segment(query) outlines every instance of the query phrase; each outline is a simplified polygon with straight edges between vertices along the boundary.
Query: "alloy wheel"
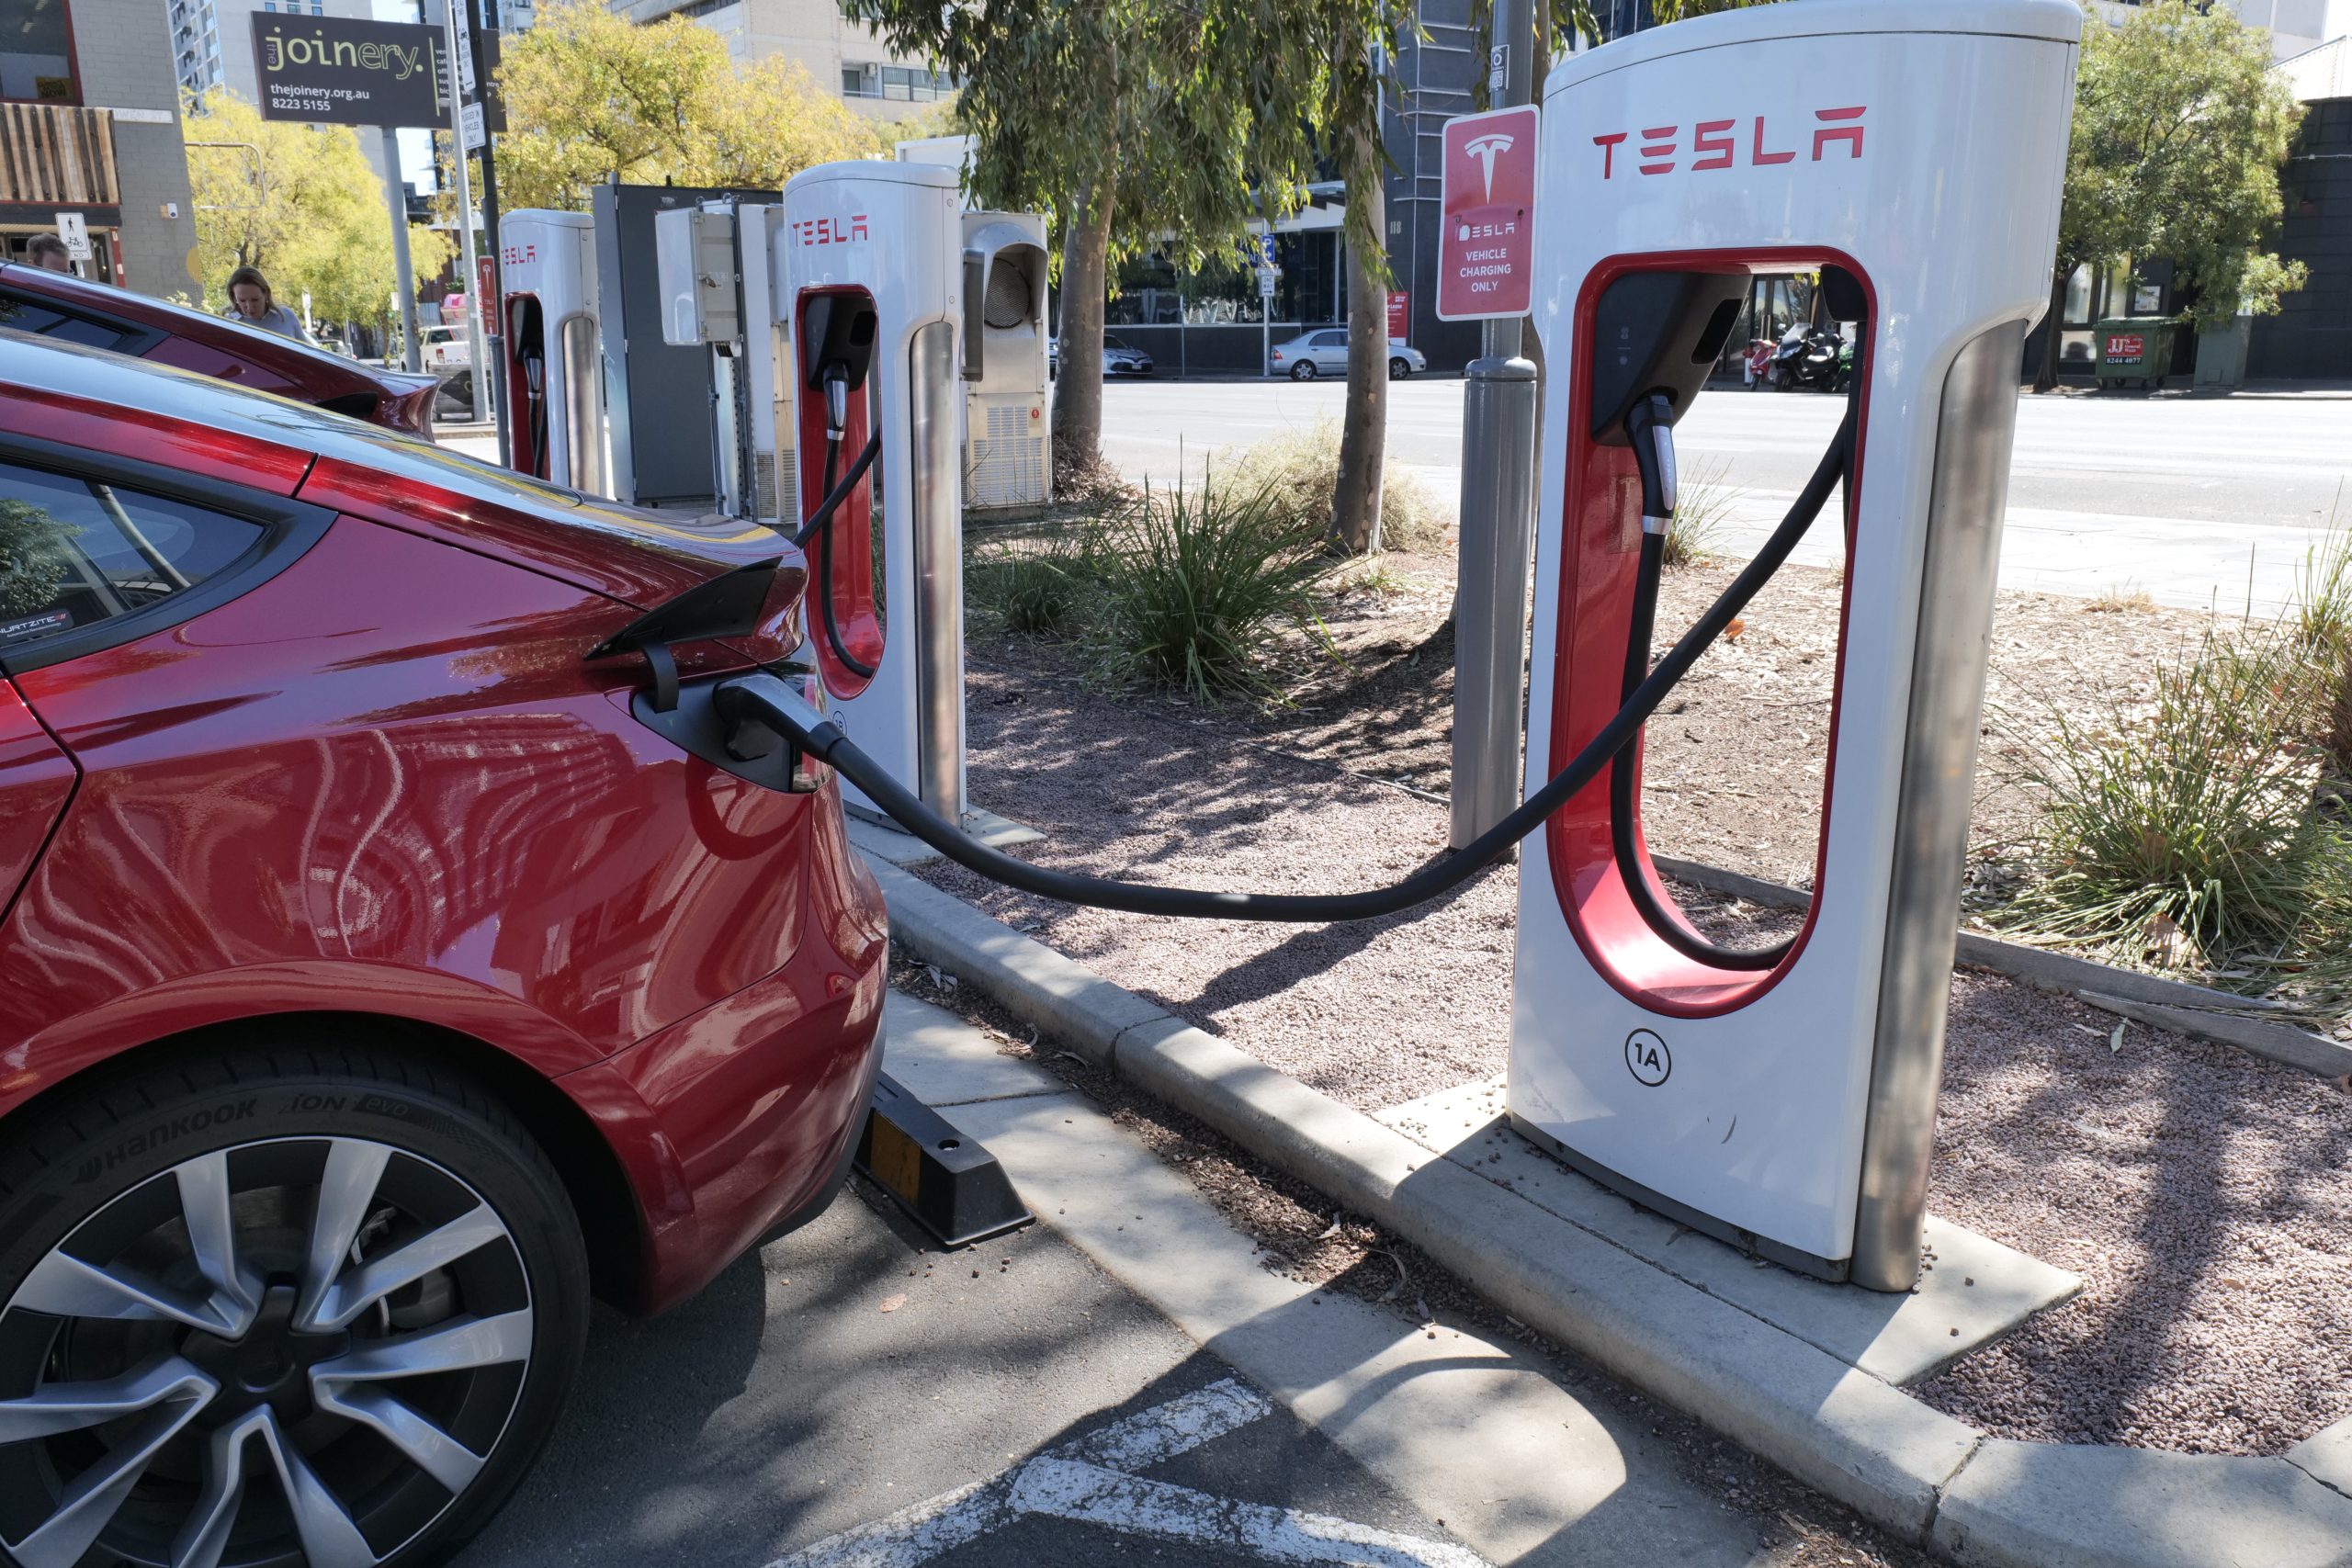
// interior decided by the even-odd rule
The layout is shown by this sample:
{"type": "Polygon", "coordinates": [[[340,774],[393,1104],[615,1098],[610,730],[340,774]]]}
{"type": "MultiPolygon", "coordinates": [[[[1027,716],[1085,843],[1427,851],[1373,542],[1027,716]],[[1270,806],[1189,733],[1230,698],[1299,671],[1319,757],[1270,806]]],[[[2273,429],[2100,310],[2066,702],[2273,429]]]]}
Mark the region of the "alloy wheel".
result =
{"type": "Polygon", "coordinates": [[[467,1490],[505,1433],[530,1370],[534,1321],[527,1273],[509,1228],[467,1181],[439,1165],[381,1143],[342,1136],[263,1140],[197,1156],[140,1183],[91,1213],[34,1265],[0,1313],[0,1543],[22,1568],[74,1568],[95,1545],[143,1568],[373,1568],[426,1529],[467,1490]]]}

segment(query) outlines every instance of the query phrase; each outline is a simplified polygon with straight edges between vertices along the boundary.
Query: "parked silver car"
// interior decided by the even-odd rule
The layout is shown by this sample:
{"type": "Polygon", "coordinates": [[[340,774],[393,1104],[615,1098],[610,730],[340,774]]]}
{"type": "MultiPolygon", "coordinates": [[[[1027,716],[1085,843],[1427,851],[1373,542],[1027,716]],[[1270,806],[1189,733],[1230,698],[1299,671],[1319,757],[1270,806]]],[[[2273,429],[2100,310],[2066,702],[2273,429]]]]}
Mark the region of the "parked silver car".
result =
{"type": "MultiPolygon", "coordinates": [[[[1293,379],[1306,380],[1322,374],[1346,375],[1348,353],[1348,331],[1343,328],[1309,332],[1271,348],[1270,369],[1275,373],[1287,373],[1293,379]]],[[[1427,370],[1426,356],[1399,339],[1389,339],[1388,374],[1392,380],[1427,370]]]]}

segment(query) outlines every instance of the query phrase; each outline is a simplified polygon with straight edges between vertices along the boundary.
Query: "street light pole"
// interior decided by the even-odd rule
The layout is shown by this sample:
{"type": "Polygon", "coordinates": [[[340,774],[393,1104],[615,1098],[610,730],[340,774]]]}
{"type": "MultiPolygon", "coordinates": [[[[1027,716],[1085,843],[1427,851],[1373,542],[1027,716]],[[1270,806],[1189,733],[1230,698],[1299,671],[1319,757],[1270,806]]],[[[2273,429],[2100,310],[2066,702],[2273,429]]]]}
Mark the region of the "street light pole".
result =
{"type": "Polygon", "coordinates": [[[454,166],[458,186],[459,231],[461,238],[464,287],[469,300],[468,318],[473,420],[477,424],[489,420],[489,369],[482,329],[483,303],[480,299],[478,255],[474,227],[469,151],[466,145],[458,51],[467,46],[460,29],[460,17],[465,0],[445,0],[445,17],[448,59],[447,77],[454,166]]]}

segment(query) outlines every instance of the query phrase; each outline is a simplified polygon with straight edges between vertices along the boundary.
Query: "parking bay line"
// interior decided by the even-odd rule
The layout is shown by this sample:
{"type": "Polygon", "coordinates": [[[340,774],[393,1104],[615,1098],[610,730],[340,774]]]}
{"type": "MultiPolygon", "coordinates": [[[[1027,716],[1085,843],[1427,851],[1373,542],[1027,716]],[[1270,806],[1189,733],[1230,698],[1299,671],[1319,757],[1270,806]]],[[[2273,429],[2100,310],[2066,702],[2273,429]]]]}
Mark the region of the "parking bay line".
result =
{"type": "Polygon", "coordinates": [[[1285,1563],[1364,1564],[1368,1568],[1489,1568],[1485,1560],[1462,1548],[1311,1513],[1224,1498],[1127,1473],[1174,1458],[1272,1414],[1271,1401],[1230,1377],[1058,1447],[989,1481],[971,1483],[843,1532],[778,1560],[769,1568],[914,1568],[1028,1516],[1055,1518],[1285,1563]]]}

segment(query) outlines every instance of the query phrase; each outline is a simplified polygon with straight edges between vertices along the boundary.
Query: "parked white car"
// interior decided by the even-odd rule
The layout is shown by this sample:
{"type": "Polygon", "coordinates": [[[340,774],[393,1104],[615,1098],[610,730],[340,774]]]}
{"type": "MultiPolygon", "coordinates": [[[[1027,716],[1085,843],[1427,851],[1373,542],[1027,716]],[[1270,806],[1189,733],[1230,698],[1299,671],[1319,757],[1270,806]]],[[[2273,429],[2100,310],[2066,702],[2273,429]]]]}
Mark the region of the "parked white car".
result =
{"type": "MultiPolygon", "coordinates": [[[[1270,369],[1275,373],[1287,373],[1293,379],[1306,380],[1322,374],[1346,375],[1348,354],[1348,331],[1343,328],[1308,332],[1271,348],[1270,369]]],[[[1427,370],[1426,356],[1398,338],[1389,339],[1388,374],[1392,380],[1427,370]]]]}
{"type": "Polygon", "coordinates": [[[462,324],[425,325],[421,329],[419,342],[424,370],[445,377],[470,367],[470,344],[467,327],[462,324]]]}

